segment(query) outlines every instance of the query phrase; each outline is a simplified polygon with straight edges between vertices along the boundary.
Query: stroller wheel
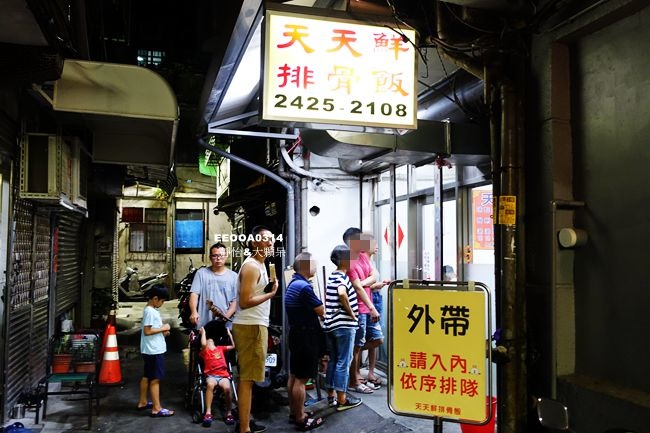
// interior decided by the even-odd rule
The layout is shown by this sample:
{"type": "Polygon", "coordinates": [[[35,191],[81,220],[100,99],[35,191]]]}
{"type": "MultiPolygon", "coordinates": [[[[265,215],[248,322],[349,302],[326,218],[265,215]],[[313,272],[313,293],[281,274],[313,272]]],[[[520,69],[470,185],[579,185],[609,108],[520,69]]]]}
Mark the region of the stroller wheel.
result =
{"type": "Polygon", "coordinates": [[[197,423],[202,422],[202,418],[205,411],[204,398],[204,392],[201,386],[195,386],[192,393],[191,404],[191,410],[192,418],[193,422],[197,423]]]}

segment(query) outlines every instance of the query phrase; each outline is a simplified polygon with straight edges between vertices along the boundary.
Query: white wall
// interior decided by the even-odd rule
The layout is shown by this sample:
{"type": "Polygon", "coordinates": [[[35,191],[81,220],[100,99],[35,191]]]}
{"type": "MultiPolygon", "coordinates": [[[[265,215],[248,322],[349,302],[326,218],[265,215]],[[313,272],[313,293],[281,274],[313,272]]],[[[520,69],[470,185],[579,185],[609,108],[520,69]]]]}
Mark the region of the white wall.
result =
{"type": "MultiPolygon", "coordinates": [[[[358,180],[333,180],[329,182],[323,182],[318,185],[311,181],[307,181],[305,215],[303,213],[303,228],[306,232],[306,236],[303,241],[305,249],[311,253],[318,262],[318,270],[317,275],[320,289],[323,290],[323,271],[321,267],[325,266],[327,275],[335,269],[330,259],[330,253],[335,246],[343,243],[342,234],[349,227],[353,226],[372,231],[372,212],[374,208],[371,193],[371,182],[364,182],[361,188],[363,196],[360,196],[360,184],[358,180]],[[315,216],[310,215],[308,211],[313,206],[320,207],[320,213],[315,216]],[[363,216],[359,215],[363,207],[363,216]]],[[[292,259],[287,262],[292,263],[292,259]]]]}

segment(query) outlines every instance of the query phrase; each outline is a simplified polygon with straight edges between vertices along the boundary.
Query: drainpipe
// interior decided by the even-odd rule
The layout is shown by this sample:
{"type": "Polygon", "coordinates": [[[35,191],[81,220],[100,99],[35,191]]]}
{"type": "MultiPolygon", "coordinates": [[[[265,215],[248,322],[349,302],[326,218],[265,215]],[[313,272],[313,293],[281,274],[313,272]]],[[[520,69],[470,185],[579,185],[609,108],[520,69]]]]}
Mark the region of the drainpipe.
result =
{"type": "MultiPolygon", "coordinates": [[[[259,166],[249,161],[213,146],[206,143],[204,139],[200,138],[197,141],[200,147],[208,150],[266,176],[278,183],[287,190],[287,202],[286,206],[287,224],[285,241],[286,249],[286,255],[282,257],[282,269],[286,269],[286,262],[287,256],[292,262],[295,256],[295,239],[293,238],[295,231],[295,194],[292,184],[268,169],[259,166]]],[[[286,312],[284,308],[284,302],[282,302],[282,342],[282,354],[285,361],[284,366],[288,358],[288,348],[286,330],[286,312]]],[[[281,287],[282,299],[284,299],[286,290],[286,280],[285,284],[281,287]]]]}
{"type": "Polygon", "coordinates": [[[501,313],[501,325],[512,362],[504,364],[501,370],[502,378],[499,382],[500,388],[498,396],[501,401],[500,405],[499,430],[504,433],[513,433],[523,431],[525,427],[527,407],[526,402],[526,360],[525,298],[522,283],[524,275],[523,268],[523,257],[522,226],[517,231],[517,224],[522,224],[523,196],[523,179],[520,149],[520,141],[521,133],[517,116],[520,100],[513,83],[504,80],[500,86],[502,115],[501,132],[501,158],[500,163],[501,195],[516,197],[516,220],[514,225],[500,225],[501,230],[500,245],[502,256],[501,313]]]}

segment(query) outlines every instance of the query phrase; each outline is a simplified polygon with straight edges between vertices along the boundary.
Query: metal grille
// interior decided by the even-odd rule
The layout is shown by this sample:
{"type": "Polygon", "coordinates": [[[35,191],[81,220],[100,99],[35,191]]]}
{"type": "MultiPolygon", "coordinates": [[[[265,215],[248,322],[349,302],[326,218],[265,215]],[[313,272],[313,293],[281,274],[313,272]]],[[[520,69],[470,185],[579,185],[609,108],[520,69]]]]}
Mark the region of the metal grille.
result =
{"type": "Polygon", "coordinates": [[[30,363],[31,358],[30,349],[32,310],[30,295],[32,261],[34,208],[32,203],[22,200],[15,200],[13,211],[12,249],[11,254],[12,270],[8,278],[9,282],[10,306],[8,313],[8,326],[5,352],[6,356],[5,389],[5,408],[11,408],[14,404],[23,390],[31,386],[32,381],[30,363]]]}
{"type": "Polygon", "coordinates": [[[51,246],[49,215],[41,215],[37,214],[35,218],[35,228],[32,273],[31,279],[33,286],[33,302],[35,303],[39,301],[48,299],[49,293],[50,262],[51,246]]]}
{"type": "Polygon", "coordinates": [[[11,274],[10,295],[10,307],[11,311],[19,309],[30,304],[30,297],[32,254],[33,226],[34,211],[32,203],[22,200],[16,200],[14,207],[14,220],[12,261],[13,267],[11,274]]]}
{"type": "Polygon", "coordinates": [[[80,238],[79,234],[82,223],[82,219],[81,215],[73,213],[59,213],[56,226],[58,230],[58,258],[56,280],[56,315],[66,311],[79,301],[81,290],[81,282],[80,277],[81,267],[80,238]]]}
{"type": "Polygon", "coordinates": [[[30,351],[30,383],[32,388],[36,386],[40,380],[44,378],[46,371],[47,355],[49,338],[48,327],[48,318],[49,304],[47,299],[34,303],[31,320],[30,351]]]}

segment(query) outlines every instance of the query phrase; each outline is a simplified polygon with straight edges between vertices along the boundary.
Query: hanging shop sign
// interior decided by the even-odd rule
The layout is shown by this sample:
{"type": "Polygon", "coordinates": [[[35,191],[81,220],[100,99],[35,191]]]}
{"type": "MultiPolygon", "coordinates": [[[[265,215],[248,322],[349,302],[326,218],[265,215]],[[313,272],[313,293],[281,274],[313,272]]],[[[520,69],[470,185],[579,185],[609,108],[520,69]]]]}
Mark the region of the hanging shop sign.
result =
{"type": "Polygon", "coordinates": [[[264,25],[264,43],[262,89],[262,120],[299,126],[319,124],[330,129],[352,129],[341,125],[407,129],[416,129],[416,55],[414,30],[404,26],[385,25],[349,19],[342,13],[329,16],[313,15],[313,8],[271,6],[266,11],[264,25]]]}
{"type": "Polygon", "coordinates": [[[494,247],[494,235],[493,204],[493,194],[491,190],[474,189],[472,192],[473,212],[472,224],[473,242],[474,249],[481,250],[492,250],[494,247]]]}
{"type": "Polygon", "coordinates": [[[476,423],[481,423],[489,419],[490,413],[486,411],[486,397],[490,389],[491,375],[489,349],[489,293],[482,283],[464,282],[455,283],[450,287],[427,281],[405,281],[392,283],[389,292],[390,351],[389,356],[389,384],[388,405],[395,414],[476,423]]]}

